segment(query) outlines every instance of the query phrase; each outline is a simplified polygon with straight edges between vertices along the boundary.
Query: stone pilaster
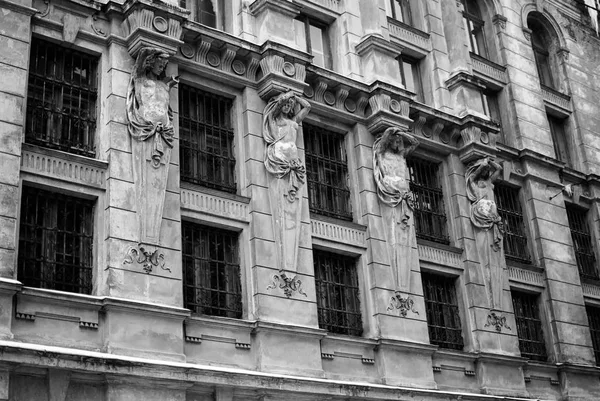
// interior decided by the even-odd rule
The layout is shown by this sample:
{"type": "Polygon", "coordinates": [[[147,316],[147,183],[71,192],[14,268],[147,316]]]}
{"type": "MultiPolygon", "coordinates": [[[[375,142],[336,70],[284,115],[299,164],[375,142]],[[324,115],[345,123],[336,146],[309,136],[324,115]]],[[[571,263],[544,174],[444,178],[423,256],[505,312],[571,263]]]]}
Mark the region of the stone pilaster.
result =
{"type": "Polygon", "coordinates": [[[21,153],[21,146],[25,129],[25,109],[31,33],[31,16],[37,11],[31,7],[31,1],[20,1],[16,2],[1,0],[0,5],[2,20],[0,28],[0,46],[3,50],[0,54],[0,74],[3,78],[0,84],[0,107],[3,111],[0,116],[0,158],[3,167],[0,173],[0,225],[2,229],[0,235],[0,277],[7,278],[16,278],[16,267],[18,236],[18,220],[20,192],[19,176],[21,153]]]}

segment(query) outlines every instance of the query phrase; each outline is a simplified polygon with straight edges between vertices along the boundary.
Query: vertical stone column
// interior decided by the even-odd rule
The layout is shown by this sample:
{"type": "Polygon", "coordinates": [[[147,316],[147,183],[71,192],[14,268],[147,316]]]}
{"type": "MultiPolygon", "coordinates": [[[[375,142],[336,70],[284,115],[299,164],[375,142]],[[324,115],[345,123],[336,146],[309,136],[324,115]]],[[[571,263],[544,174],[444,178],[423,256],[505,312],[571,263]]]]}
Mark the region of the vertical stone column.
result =
{"type": "Polygon", "coordinates": [[[362,76],[360,68],[360,58],[356,51],[355,47],[360,41],[362,34],[362,22],[360,16],[359,6],[357,2],[347,2],[340,15],[336,20],[333,25],[337,26],[336,32],[339,38],[337,45],[338,49],[336,58],[338,62],[336,70],[339,73],[350,78],[360,80],[362,76]]]}
{"type": "MultiPolygon", "coordinates": [[[[416,257],[403,260],[399,267],[403,276],[408,279],[407,284],[399,293],[387,240],[386,231],[390,227],[386,224],[383,209],[389,207],[380,203],[374,178],[373,161],[373,146],[375,137],[362,124],[357,124],[354,129],[355,155],[358,179],[357,191],[360,195],[361,213],[360,222],[368,227],[366,263],[368,274],[366,282],[369,302],[366,307],[365,326],[368,330],[365,335],[372,338],[380,338],[379,351],[376,355],[378,369],[386,384],[405,385],[416,385],[426,388],[435,388],[431,358],[434,347],[429,345],[427,324],[417,249],[412,249],[416,257]]],[[[414,230],[410,229],[408,234],[414,236],[414,230]]],[[[400,213],[399,206],[395,212],[400,213]]]]}
{"type": "Polygon", "coordinates": [[[438,109],[447,112],[451,110],[450,96],[445,83],[450,74],[450,64],[448,54],[448,48],[444,36],[444,22],[441,7],[439,1],[428,1],[423,4],[424,14],[424,18],[427,22],[432,40],[432,49],[428,56],[422,61],[426,70],[430,71],[433,97],[433,106],[438,109]]]}
{"type": "MultiPolygon", "coordinates": [[[[546,290],[544,296],[546,303],[540,313],[545,313],[548,323],[548,332],[544,333],[548,348],[549,357],[555,362],[594,365],[595,363],[579,275],[562,194],[550,200],[547,182],[532,177],[525,182],[524,188],[528,209],[532,211],[531,225],[534,229],[535,244],[539,252],[540,265],[545,269],[545,277],[546,290]]],[[[531,171],[536,167],[524,162],[525,169],[531,171]]],[[[556,188],[551,188],[554,193],[556,188]]]]}
{"type": "Polygon", "coordinates": [[[0,5],[2,20],[0,27],[0,46],[3,50],[0,54],[0,73],[3,78],[0,82],[0,107],[3,111],[0,116],[0,158],[3,167],[0,172],[0,245],[0,277],[12,279],[16,277],[16,266],[18,238],[18,208],[20,196],[19,176],[21,153],[21,146],[25,129],[25,107],[27,92],[28,69],[30,52],[31,26],[31,16],[37,11],[31,7],[31,1],[14,1],[1,0],[0,5]]]}

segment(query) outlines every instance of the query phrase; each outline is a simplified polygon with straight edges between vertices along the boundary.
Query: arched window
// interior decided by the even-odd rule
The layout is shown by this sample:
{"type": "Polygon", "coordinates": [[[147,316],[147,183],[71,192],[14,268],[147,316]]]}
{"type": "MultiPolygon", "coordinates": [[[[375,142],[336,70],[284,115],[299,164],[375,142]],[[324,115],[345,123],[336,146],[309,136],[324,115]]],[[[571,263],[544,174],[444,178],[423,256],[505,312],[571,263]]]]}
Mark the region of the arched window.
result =
{"type": "Polygon", "coordinates": [[[552,88],[556,88],[556,83],[552,73],[551,62],[551,51],[550,47],[551,43],[550,37],[548,31],[540,21],[534,17],[528,17],[527,21],[528,27],[531,31],[531,42],[534,54],[536,66],[537,67],[540,83],[545,86],[552,88]]]}
{"type": "Polygon", "coordinates": [[[484,29],[484,22],[481,10],[476,0],[461,0],[464,8],[463,15],[463,20],[468,39],[469,51],[485,58],[488,58],[488,52],[484,29]]]}

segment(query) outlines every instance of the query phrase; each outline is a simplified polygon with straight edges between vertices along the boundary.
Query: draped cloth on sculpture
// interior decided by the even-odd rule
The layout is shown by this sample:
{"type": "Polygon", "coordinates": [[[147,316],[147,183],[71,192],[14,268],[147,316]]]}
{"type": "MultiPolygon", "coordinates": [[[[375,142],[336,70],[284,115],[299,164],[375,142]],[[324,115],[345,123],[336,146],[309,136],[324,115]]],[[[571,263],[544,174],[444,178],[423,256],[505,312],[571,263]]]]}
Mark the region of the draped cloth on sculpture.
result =
{"type": "MultiPolygon", "coordinates": [[[[304,184],[306,175],[306,169],[299,158],[291,160],[280,156],[276,153],[275,145],[284,138],[289,132],[287,129],[282,135],[275,118],[278,107],[278,97],[271,99],[264,110],[263,129],[263,137],[268,146],[265,151],[265,155],[264,164],[268,172],[280,179],[287,179],[288,183],[286,195],[289,201],[294,201],[299,188],[304,184]]],[[[291,120],[286,120],[286,124],[298,124],[291,120]]],[[[296,131],[296,126],[292,127],[296,131]]]]}
{"type": "MultiPolygon", "coordinates": [[[[174,131],[172,122],[173,118],[173,113],[169,105],[168,110],[168,120],[166,124],[161,121],[157,122],[153,122],[146,119],[140,111],[141,107],[141,94],[138,92],[143,85],[147,84],[150,79],[146,77],[144,60],[157,49],[145,48],[140,51],[128,86],[127,99],[128,133],[136,140],[141,141],[153,140],[153,144],[151,157],[153,166],[158,167],[165,152],[165,145],[172,148],[173,144],[174,131]]],[[[165,83],[156,80],[155,84],[160,85],[165,85],[165,89],[169,91],[165,83]]]]}
{"type": "Polygon", "coordinates": [[[467,169],[466,178],[466,182],[467,186],[466,190],[468,199],[471,203],[470,220],[475,227],[485,230],[493,229],[493,242],[492,247],[495,251],[499,251],[501,247],[503,239],[503,231],[501,227],[501,219],[497,211],[497,207],[493,199],[488,199],[488,191],[484,191],[479,188],[478,181],[479,177],[475,176],[475,172],[480,165],[476,163],[467,169]]]}

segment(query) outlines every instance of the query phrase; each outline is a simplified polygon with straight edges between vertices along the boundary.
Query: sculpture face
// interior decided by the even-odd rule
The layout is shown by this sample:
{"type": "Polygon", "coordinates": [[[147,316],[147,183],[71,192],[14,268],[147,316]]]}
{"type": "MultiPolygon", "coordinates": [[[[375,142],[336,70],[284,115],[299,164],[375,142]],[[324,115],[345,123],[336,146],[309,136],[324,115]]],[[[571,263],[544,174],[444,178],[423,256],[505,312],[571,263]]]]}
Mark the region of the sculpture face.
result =
{"type": "Polygon", "coordinates": [[[295,105],[295,103],[294,99],[290,99],[283,105],[281,110],[284,115],[288,116],[293,109],[295,105]]]}
{"type": "Polygon", "coordinates": [[[404,144],[403,140],[400,136],[396,135],[392,137],[392,138],[390,141],[390,148],[395,151],[399,151],[403,149],[404,148],[404,144]]]}
{"type": "Polygon", "coordinates": [[[164,55],[158,55],[155,60],[151,66],[151,72],[157,76],[161,74],[165,69],[168,62],[168,57],[164,55]]]}

